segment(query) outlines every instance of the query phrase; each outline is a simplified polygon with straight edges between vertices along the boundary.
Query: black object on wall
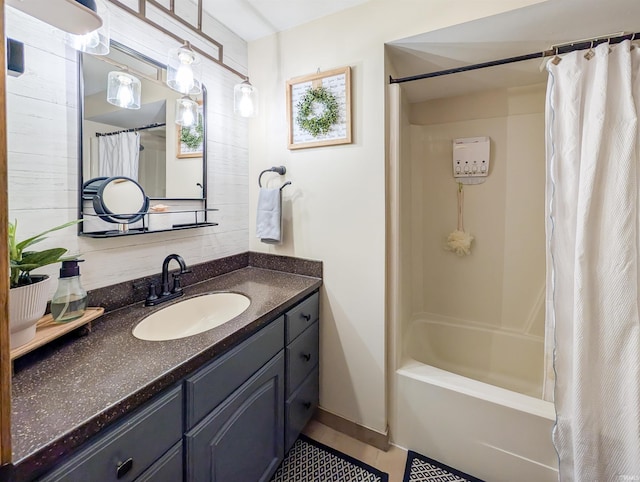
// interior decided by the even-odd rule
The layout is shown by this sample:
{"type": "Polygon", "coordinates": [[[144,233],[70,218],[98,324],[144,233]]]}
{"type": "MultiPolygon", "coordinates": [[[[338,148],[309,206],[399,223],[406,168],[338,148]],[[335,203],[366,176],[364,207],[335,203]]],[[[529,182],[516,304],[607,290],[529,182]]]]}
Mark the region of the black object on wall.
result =
{"type": "Polygon", "coordinates": [[[24,44],[11,38],[7,38],[7,73],[16,77],[22,75],[24,72],[24,44]]]}
{"type": "Polygon", "coordinates": [[[544,51],[513,57],[459,67],[433,72],[398,78],[389,77],[390,84],[409,82],[430,78],[475,70],[534,59],[556,56],[578,50],[584,50],[592,48],[602,43],[616,44],[627,40],[634,41],[640,39],[640,31],[634,33],[611,37],[596,38],[589,40],[581,40],[552,47],[544,51]]]}

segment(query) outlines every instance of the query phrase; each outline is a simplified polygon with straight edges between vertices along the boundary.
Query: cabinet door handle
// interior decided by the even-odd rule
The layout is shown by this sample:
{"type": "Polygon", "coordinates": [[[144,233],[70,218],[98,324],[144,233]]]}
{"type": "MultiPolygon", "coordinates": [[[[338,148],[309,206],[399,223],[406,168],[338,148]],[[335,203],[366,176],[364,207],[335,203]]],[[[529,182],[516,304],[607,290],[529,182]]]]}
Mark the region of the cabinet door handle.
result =
{"type": "Polygon", "coordinates": [[[133,458],[129,458],[123,462],[119,462],[117,469],[117,479],[119,479],[123,477],[129,472],[133,465],[133,458]]]}
{"type": "Polygon", "coordinates": [[[306,410],[309,410],[311,406],[311,402],[305,402],[304,401],[303,406],[306,410]]]}
{"type": "Polygon", "coordinates": [[[302,313],[301,316],[304,320],[309,321],[310,321],[311,317],[311,314],[306,314],[302,313]]]}
{"type": "Polygon", "coordinates": [[[302,353],[301,356],[305,361],[310,361],[311,357],[311,353],[302,353]]]}

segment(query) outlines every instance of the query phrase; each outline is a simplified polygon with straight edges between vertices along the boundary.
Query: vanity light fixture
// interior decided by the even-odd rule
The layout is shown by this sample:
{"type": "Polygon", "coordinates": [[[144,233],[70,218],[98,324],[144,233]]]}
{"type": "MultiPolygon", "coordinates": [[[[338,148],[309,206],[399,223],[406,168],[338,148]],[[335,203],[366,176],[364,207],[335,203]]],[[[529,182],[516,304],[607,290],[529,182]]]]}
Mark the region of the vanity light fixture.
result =
{"type": "Polygon", "coordinates": [[[97,6],[97,0],[6,0],[6,4],[23,12],[47,23],[63,31],[79,35],[86,34],[99,28],[102,24],[99,8],[97,6]]]}
{"type": "Polygon", "coordinates": [[[201,83],[202,61],[190,47],[189,41],[184,46],[169,50],[167,66],[167,85],[172,89],[186,95],[199,95],[202,90],[201,83]]]}
{"type": "Polygon", "coordinates": [[[140,109],[141,101],[141,83],[138,78],[124,71],[113,71],[108,73],[107,101],[111,104],[128,109],[140,109]]]}
{"type": "Polygon", "coordinates": [[[64,37],[65,44],[79,51],[95,55],[105,55],[109,53],[110,45],[109,11],[104,0],[91,0],[92,4],[96,7],[95,10],[102,20],[102,26],[95,30],[80,35],[67,32],[64,37]]]}
{"type": "Polygon", "coordinates": [[[247,79],[234,87],[234,113],[243,117],[255,117],[258,112],[258,91],[247,79]]]}
{"type": "Polygon", "coordinates": [[[176,100],[176,118],[175,123],[183,127],[189,127],[196,124],[198,115],[198,103],[187,96],[183,96],[182,98],[176,100]]]}

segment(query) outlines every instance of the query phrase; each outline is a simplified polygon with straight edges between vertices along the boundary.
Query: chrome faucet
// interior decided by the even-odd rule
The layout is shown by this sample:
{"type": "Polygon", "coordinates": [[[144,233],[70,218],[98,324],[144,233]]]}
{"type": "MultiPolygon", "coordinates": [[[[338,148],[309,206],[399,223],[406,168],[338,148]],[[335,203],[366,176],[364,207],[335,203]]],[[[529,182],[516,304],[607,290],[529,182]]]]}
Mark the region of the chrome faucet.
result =
{"type": "Polygon", "coordinates": [[[180,280],[180,276],[191,271],[187,267],[182,257],[176,254],[170,254],[164,259],[162,267],[162,273],[160,291],[161,289],[160,295],[156,294],[156,285],[152,282],[149,287],[149,293],[145,301],[146,306],[153,306],[166,301],[182,296],[184,293],[181,286],[180,280]],[[172,260],[174,260],[180,265],[180,272],[173,274],[173,284],[171,290],[169,287],[169,265],[172,260]]]}

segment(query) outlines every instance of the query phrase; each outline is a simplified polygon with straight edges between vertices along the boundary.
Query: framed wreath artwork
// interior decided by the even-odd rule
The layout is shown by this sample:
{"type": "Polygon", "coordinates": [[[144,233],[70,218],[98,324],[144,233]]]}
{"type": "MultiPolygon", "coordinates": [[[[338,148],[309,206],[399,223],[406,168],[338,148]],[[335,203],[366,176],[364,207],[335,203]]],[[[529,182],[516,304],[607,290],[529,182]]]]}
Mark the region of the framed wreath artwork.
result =
{"type": "Polygon", "coordinates": [[[294,78],[287,82],[287,113],[289,125],[288,149],[295,149],[352,143],[351,128],[351,91],[350,66],[294,78]]]}
{"type": "Polygon", "coordinates": [[[177,137],[176,139],[177,151],[176,158],[190,158],[203,157],[204,133],[203,110],[202,101],[198,101],[198,116],[197,123],[193,126],[187,127],[177,126],[177,137]]]}

